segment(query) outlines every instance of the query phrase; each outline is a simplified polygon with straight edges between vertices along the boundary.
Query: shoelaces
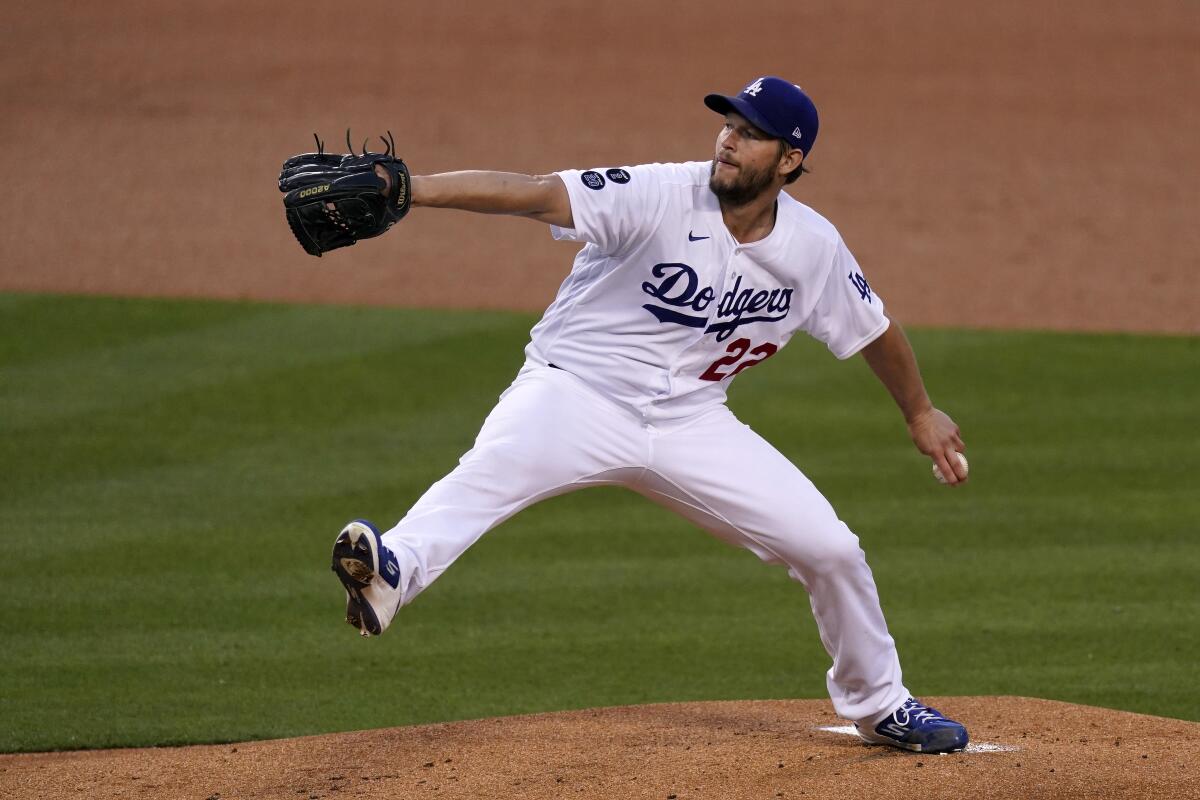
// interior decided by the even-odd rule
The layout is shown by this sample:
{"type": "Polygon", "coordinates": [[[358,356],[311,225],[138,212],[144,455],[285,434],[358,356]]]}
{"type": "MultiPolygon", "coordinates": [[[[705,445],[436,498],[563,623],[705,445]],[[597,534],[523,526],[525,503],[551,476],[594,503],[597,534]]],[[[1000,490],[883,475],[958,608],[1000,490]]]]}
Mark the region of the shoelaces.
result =
{"type": "Polygon", "coordinates": [[[921,704],[913,699],[909,699],[893,715],[893,719],[900,725],[907,726],[914,723],[918,724],[935,721],[940,721],[946,719],[935,710],[921,704]]]}

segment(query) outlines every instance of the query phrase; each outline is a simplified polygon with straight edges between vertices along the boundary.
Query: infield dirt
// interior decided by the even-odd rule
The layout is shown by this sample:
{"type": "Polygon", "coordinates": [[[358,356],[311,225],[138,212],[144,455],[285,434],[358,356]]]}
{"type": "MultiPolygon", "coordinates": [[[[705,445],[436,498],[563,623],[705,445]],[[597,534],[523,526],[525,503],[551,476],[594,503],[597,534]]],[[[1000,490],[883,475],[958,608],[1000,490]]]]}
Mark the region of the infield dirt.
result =
{"type": "MultiPolygon", "coordinates": [[[[419,210],[387,237],[315,260],[289,237],[273,182],[283,157],[308,147],[313,129],[338,148],[348,124],[357,139],[391,130],[417,173],[476,167],[530,172],[709,157],[718,120],[699,103],[707,91],[731,92],[759,74],[776,73],[801,81],[823,113],[812,169],[792,193],[835,221],[894,315],[912,324],[1200,333],[1197,129],[1200,124],[1200,7],[1187,0],[1127,4],[852,0],[831,5],[694,3],[361,3],[345,14],[315,2],[156,4],[126,0],[96,5],[50,0],[7,18],[0,126],[8,153],[0,291],[46,291],[388,304],[436,307],[541,309],[552,298],[573,253],[536,224],[419,210]]],[[[929,758],[870,748],[816,726],[834,723],[827,701],[705,703],[573,712],[235,745],[0,757],[0,795],[18,797],[544,797],[769,798],[871,796],[982,797],[1200,797],[1200,724],[1018,698],[944,698],[936,702],[969,724],[975,739],[1017,749],[929,758]]]]}
{"type": "Polygon", "coordinates": [[[856,738],[823,729],[840,724],[824,701],[706,702],[576,711],[230,745],[15,756],[0,756],[0,788],[28,798],[120,797],[269,798],[528,798],[657,798],[661,800],[793,798],[891,797],[1020,799],[1053,798],[1200,798],[1200,724],[1020,697],[946,698],[930,700],[966,723],[983,750],[924,756],[860,744],[856,738]]]}

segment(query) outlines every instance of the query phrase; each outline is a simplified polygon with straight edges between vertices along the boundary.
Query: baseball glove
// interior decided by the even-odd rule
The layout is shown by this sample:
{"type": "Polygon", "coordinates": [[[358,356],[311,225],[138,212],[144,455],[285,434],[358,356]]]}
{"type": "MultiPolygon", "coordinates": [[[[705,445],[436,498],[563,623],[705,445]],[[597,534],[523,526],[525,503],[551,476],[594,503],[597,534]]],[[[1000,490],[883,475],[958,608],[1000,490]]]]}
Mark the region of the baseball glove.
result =
{"type": "Polygon", "coordinates": [[[382,153],[368,152],[365,141],[360,156],[353,152],[347,131],[348,155],[324,153],[324,143],[316,136],[318,152],[301,154],[287,159],[282,165],[278,186],[285,195],[283,199],[287,221],[295,237],[309,254],[319,257],[325,252],[355,244],[358,240],[381,235],[407,214],[411,203],[410,174],[404,162],[395,156],[394,140],[390,136],[383,140],[386,150],[382,153]],[[387,173],[389,181],[379,176],[377,166],[387,173]]]}

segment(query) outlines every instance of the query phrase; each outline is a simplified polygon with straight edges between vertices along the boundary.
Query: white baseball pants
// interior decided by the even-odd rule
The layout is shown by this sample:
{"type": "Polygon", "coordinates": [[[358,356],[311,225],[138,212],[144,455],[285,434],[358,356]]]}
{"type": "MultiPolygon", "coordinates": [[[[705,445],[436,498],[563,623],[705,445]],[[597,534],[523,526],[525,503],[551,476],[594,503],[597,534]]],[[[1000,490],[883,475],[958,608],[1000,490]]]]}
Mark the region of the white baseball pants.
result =
{"type": "Polygon", "coordinates": [[[551,367],[526,365],[486,419],[474,445],[450,474],[433,485],[382,539],[400,561],[401,606],[410,602],[483,535],[518,511],[546,498],[594,485],[623,485],[676,512],[724,541],[745,548],[767,563],[787,565],[789,575],[806,588],[823,644],[834,661],[826,676],[835,711],[846,720],[874,721],[890,713],[907,698],[895,645],[887,630],[872,575],[856,538],[813,484],[793,464],[722,405],[686,420],[650,425],[633,412],[604,397],[574,375],[551,367]]]}

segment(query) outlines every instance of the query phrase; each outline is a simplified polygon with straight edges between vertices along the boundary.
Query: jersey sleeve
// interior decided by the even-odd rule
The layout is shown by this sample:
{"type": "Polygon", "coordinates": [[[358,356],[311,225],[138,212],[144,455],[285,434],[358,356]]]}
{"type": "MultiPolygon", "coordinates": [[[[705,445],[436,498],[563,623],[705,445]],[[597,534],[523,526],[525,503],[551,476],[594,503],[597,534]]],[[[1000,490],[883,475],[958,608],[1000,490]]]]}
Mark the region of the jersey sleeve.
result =
{"type": "Polygon", "coordinates": [[[643,165],[634,167],[567,170],[556,173],[564,182],[570,199],[574,228],[551,227],[554,239],[592,243],[606,254],[611,254],[651,234],[660,210],[663,177],[655,167],[660,165],[643,165]]]}
{"type": "Polygon", "coordinates": [[[838,360],[849,358],[886,331],[890,323],[884,312],[883,301],[870,286],[851,252],[839,238],[826,283],[810,315],[802,327],[809,334],[825,344],[838,360]]]}

